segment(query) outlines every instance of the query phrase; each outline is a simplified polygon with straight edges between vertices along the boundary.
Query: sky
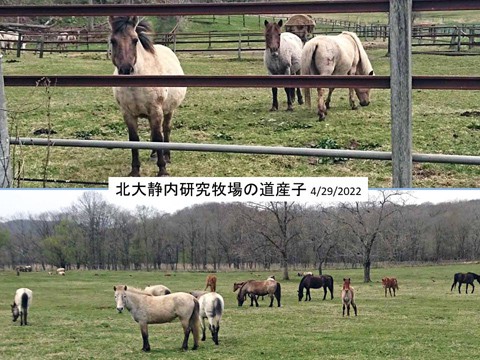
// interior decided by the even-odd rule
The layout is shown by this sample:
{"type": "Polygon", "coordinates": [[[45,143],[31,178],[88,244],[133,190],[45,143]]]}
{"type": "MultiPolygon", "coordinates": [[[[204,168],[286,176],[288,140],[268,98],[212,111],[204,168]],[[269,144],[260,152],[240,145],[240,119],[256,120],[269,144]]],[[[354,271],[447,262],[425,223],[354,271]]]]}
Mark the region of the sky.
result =
{"type": "MultiPolygon", "coordinates": [[[[2,189],[0,192],[0,221],[10,219],[14,216],[23,215],[34,215],[48,211],[59,211],[74,204],[85,191],[96,191],[100,193],[107,202],[114,204],[132,211],[139,205],[143,205],[152,206],[163,212],[173,213],[184,208],[195,204],[190,200],[160,201],[154,201],[150,198],[140,202],[141,199],[119,198],[107,190],[61,189],[47,189],[43,190],[35,189],[18,189],[8,190],[2,189]]],[[[480,199],[480,189],[446,189],[442,190],[430,189],[414,190],[408,190],[408,203],[420,203],[429,202],[433,203],[448,202],[467,200],[480,199]]],[[[204,200],[199,200],[195,203],[200,203],[204,200]]]]}

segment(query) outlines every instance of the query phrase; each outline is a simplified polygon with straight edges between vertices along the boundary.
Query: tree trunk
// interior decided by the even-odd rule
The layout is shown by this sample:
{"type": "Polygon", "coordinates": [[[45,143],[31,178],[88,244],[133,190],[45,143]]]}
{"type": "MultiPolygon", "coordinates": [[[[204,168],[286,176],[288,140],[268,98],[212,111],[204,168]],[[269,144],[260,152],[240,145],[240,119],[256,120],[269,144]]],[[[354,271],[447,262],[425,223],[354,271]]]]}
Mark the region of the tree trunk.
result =
{"type": "Polygon", "coordinates": [[[283,255],[282,260],[283,279],[284,280],[289,280],[288,267],[288,260],[286,256],[287,255],[283,255]]]}
{"type": "Polygon", "coordinates": [[[370,274],[371,264],[370,258],[368,255],[365,260],[363,264],[364,272],[364,282],[367,283],[371,282],[370,274]]]}

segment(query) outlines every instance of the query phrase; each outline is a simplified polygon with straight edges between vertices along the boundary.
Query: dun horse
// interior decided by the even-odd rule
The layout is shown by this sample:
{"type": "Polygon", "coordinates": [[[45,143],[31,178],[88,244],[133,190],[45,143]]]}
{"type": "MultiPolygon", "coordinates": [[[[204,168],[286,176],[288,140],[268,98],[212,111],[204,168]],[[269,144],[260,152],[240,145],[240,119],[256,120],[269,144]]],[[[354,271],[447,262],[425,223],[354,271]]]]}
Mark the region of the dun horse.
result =
{"type": "Polygon", "coordinates": [[[461,293],[461,285],[466,282],[466,293],[468,293],[468,286],[471,285],[472,289],[471,293],[473,293],[475,288],[474,284],[474,280],[477,280],[480,284],[480,275],[470,272],[466,273],[457,273],[454,275],[454,279],[453,283],[451,287],[451,292],[455,288],[457,283],[458,283],[458,292],[461,293]]]}
{"type": "Polygon", "coordinates": [[[391,297],[392,295],[392,288],[393,290],[393,296],[396,296],[395,290],[398,290],[399,288],[397,279],[393,277],[385,277],[383,278],[382,279],[382,285],[385,290],[385,298],[387,295],[387,288],[389,291],[391,297]]]}
{"type": "Polygon", "coordinates": [[[318,289],[323,287],[324,293],[323,301],[326,299],[327,291],[327,287],[329,290],[331,295],[331,299],[333,299],[334,284],[333,277],[329,275],[314,276],[312,275],[305,275],[301,280],[299,285],[298,294],[298,298],[300,302],[303,297],[303,293],[304,287],[306,291],[305,301],[310,301],[311,299],[310,288],[318,289]]]}
{"type": "Polygon", "coordinates": [[[115,298],[117,311],[121,313],[125,307],[131,314],[133,319],[139,324],[143,340],[143,345],[142,350],[146,352],[150,351],[150,346],[148,338],[148,324],[157,324],[170,322],[178,317],[182,325],[184,332],[184,338],[182,346],[184,350],[188,350],[188,341],[190,332],[193,332],[194,342],[193,350],[197,349],[200,329],[199,304],[197,299],[193,296],[189,294],[181,292],[171,294],[163,296],[153,296],[140,290],[128,287],[124,285],[113,286],[115,293],[115,298]]]}
{"type": "MultiPolygon", "coordinates": [[[[344,32],[335,36],[317,36],[306,43],[302,52],[302,64],[301,69],[302,75],[374,75],[373,69],[369,59],[357,35],[352,32],[344,32]]],[[[367,106],[370,102],[370,89],[364,88],[349,88],[349,102],[352,109],[357,109],[354,97],[354,91],[359,100],[361,106],[367,106]]],[[[324,101],[322,88],[318,88],[318,109],[319,121],[324,120],[330,107],[331,98],[334,88],[330,88],[328,94],[326,101],[324,101]]],[[[305,100],[308,106],[310,106],[310,88],[305,88],[305,100]]]]}
{"type": "MultiPolygon", "coordinates": [[[[290,33],[281,33],[282,19],[277,23],[270,23],[265,19],[265,32],[266,48],[264,54],[264,64],[268,71],[269,75],[300,75],[301,57],[303,44],[301,40],[297,35],[290,33]]],[[[292,112],[293,108],[292,104],[295,100],[295,88],[285,88],[287,99],[287,110],[292,112]]],[[[271,111],[278,111],[278,105],[277,88],[272,88],[272,106],[271,111]]],[[[299,87],[297,90],[298,103],[303,105],[303,98],[299,87]]]]}
{"type": "Polygon", "coordinates": [[[144,292],[145,292],[154,296],[161,296],[171,294],[171,293],[170,289],[163,285],[156,285],[150,286],[145,287],[144,292]]]}
{"type": "MultiPolygon", "coordinates": [[[[112,53],[112,61],[116,68],[114,74],[123,75],[184,75],[183,70],[175,54],[167,47],[160,45],[154,45],[148,34],[152,29],[146,21],[139,21],[137,17],[109,17],[112,32],[110,38],[112,53]]],[[[145,118],[149,120],[152,142],[170,142],[171,121],[175,110],[182,102],[186,93],[186,87],[117,87],[113,89],[115,97],[123,113],[124,120],[128,128],[130,141],[139,141],[138,130],[138,118],[145,118]]],[[[166,163],[170,161],[170,151],[165,149],[156,151],[158,169],[158,176],[167,176],[166,163]]],[[[130,176],[140,176],[140,162],[138,149],[132,149],[132,163],[130,176]]],[[[152,157],[156,153],[152,151],[152,157]]]]}
{"type": "Polygon", "coordinates": [[[350,278],[346,279],[345,277],[343,280],[344,281],[341,294],[343,311],[341,316],[345,316],[345,308],[347,311],[347,316],[350,316],[350,306],[352,306],[354,310],[355,316],[357,316],[357,308],[355,300],[355,293],[354,288],[350,286],[350,278]]]}
{"type": "Polygon", "coordinates": [[[201,294],[203,292],[190,292],[198,299],[200,306],[200,316],[202,320],[202,341],[206,341],[206,334],[205,319],[207,319],[209,323],[209,328],[212,334],[212,339],[217,346],[219,343],[218,337],[220,326],[220,322],[223,314],[224,308],[224,300],[222,296],[214,292],[209,292],[201,294]]]}
{"type": "Polygon", "coordinates": [[[263,281],[250,280],[245,282],[241,287],[237,295],[238,306],[242,306],[248,294],[251,298],[252,302],[250,306],[253,306],[253,302],[255,302],[257,308],[259,306],[258,301],[258,296],[263,296],[267,295],[270,296],[271,300],[269,307],[273,307],[274,298],[276,298],[278,307],[282,306],[281,305],[281,285],[276,281],[272,279],[267,280],[263,281]]]}
{"type": "Polygon", "coordinates": [[[13,319],[14,323],[20,316],[21,320],[21,325],[27,325],[28,310],[31,304],[33,292],[27,288],[20,288],[16,290],[14,298],[14,302],[11,306],[11,308],[13,319]]]}

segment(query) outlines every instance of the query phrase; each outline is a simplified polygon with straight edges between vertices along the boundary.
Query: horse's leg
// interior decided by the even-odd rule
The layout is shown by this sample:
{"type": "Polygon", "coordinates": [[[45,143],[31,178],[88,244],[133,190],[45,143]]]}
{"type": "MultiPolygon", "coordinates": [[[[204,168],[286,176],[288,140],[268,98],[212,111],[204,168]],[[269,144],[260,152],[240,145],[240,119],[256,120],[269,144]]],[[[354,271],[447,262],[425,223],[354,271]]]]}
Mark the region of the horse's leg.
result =
{"type": "MultiPolygon", "coordinates": [[[[124,120],[127,126],[129,134],[129,141],[139,141],[138,130],[138,125],[137,118],[130,115],[124,113],[124,120]]],[[[137,149],[131,149],[132,156],[132,160],[131,169],[129,176],[136,177],[140,177],[140,171],[139,150],[137,149]]]]}
{"type": "Polygon", "coordinates": [[[182,349],[186,351],[187,349],[188,351],[188,341],[191,330],[192,330],[189,323],[190,318],[189,320],[185,318],[181,320],[181,323],[183,327],[184,331],[184,339],[182,345],[182,349]]]}
{"type": "Polygon", "coordinates": [[[352,110],[356,110],[358,108],[355,103],[355,93],[353,88],[349,88],[349,103],[352,110]]]}
{"type": "Polygon", "coordinates": [[[472,285],[472,289],[471,293],[473,293],[475,288],[473,283],[472,281],[471,287],[472,285]]]}
{"type": "Polygon", "coordinates": [[[296,88],[296,93],[298,101],[298,104],[301,105],[305,102],[304,101],[302,93],[301,88],[296,88]]]}
{"type": "Polygon", "coordinates": [[[456,283],[455,279],[451,287],[451,290],[452,292],[454,288],[456,284],[456,283]]]}
{"type": "Polygon", "coordinates": [[[329,88],[328,96],[327,97],[326,102],[325,104],[327,109],[330,109],[330,105],[331,99],[332,94],[335,88],[329,88]]]}
{"type": "Polygon", "coordinates": [[[205,322],[205,318],[202,317],[202,336],[201,340],[204,341],[206,340],[206,333],[205,322]]]}
{"type": "Polygon", "coordinates": [[[311,301],[311,297],[310,288],[306,288],[306,297],[305,301],[311,301]]]}
{"type": "Polygon", "coordinates": [[[294,88],[284,88],[285,91],[287,96],[287,111],[293,111],[292,100],[292,89],[294,92],[294,88]]]}
{"type": "Polygon", "coordinates": [[[385,297],[387,297],[387,287],[384,288],[385,292],[385,297]]]}
{"type": "Polygon", "coordinates": [[[355,303],[352,303],[352,304],[354,311],[355,316],[357,316],[357,307],[355,303]]]}
{"type": "Polygon", "coordinates": [[[343,312],[342,310],[342,316],[345,316],[345,308],[346,306],[343,302],[342,308],[343,312]]]}
{"type": "Polygon", "coordinates": [[[351,303],[347,304],[347,316],[350,316],[350,304],[351,303]]]}
{"type": "MultiPolygon", "coordinates": [[[[156,112],[152,113],[149,118],[151,134],[151,138],[153,142],[163,142],[164,140],[162,132],[162,129],[164,117],[163,111],[160,107],[156,109],[156,112]]],[[[159,169],[158,176],[168,176],[166,169],[166,164],[164,156],[164,150],[157,150],[157,165],[159,169]]]]}
{"type": "Polygon", "coordinates": [[[461,294],[461,289],[460,291],[462,283],[460,282],[459,281],[458,290],[459,294],[461,294]]]}
{"type": "Polygon", "coordinates": [[[392,298],[392,290],[390,286],[389,288],[389,293],[392,298]]]}
{"type": "Polygon", "coordinates": [[[254,294],[255,306],[258,307],[259,307],[258,300],[259,296],[255,296],[254,294]]]}
{"type": "Polygon", "coordinates": [[[140,323],[140,328],[142,336],[143,342],[143,344],[142,351],[147,352],[148,352],[150,351],[150,347],[148,337],[148,327],[147,323],[140,323]]]}
{"type": "Polygon", "coordinates": [[[271,301],[269,307],[273,307],[274,297],[274,295],[272,294],[270,295],[271,301]]]}
{"type": "Polygon", "coordinates": [[[278,89],[274,87],[272,87],[272,106],[270,110],[271,111],[277,111],[278,109],[278,89]]]}
{"type": "Polygon", "coordinates": [[[323,93],[323,89],[321,88],[317,88],[318,98],[317,109],[318,109],[317,113],[319,116],[319,121],[323,121],[325,118],[327,114],[327,110],[324,102],[323,93]]]}
{"type": "Polygon", "coordinates": [[[323,300],[327,299],[326,298],[327,293],[327,289],[325,285],[323,288],[324,292],[324,295],[323,300]]]}
{"type": "MultiPolygon", "coordinates": [[[[166,114],[164,114],[163,126],[163,130],[164,142],[167,143],[170,141],[171,124],[171,120],[173,116],[173,112],[166,114]]],[[[164,151],[164,156],[165,160],[167,163],[171,163],[171,154],[169,149],[165,150],[164,151]]]]}

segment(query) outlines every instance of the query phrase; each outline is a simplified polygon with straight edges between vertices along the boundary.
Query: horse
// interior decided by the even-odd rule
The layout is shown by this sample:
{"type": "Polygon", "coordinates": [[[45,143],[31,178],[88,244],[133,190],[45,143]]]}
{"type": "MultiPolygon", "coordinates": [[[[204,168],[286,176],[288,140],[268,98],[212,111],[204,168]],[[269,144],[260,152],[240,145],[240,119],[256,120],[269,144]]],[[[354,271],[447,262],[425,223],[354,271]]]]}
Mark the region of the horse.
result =
{"type": "Polygon", "coordinates": [[[270,296],[271,300],[269,307],[273,307],[274,298],[276,298],[278,307],[280,307],[281,295],[281,285],[276,281],[272,279],[269,279],[264,281],[250,280],[245,282],[241,287],[237,295],[238,306],[242,306],[248,294],[251,298],[251,306],[253,306],[254,300],[257,308],[259,306],[258,301],[258,296],[263,296],[267,295],[270,296]]]}
{"type": "Polygon", "coordinates": [[[67,43],[68,39],[69,36],[67,32],[61,32],[57,37],[57,49],[60,49],[60,51],[65,51],[67,47],[67,43]]]}
{"type": "MultiPolygon", "coordinates": [[[[178,59],[172,50],[162,45],[154,45],[148,34],[151,30],[150,24],[144,20],[139,20],[137,16],[117,17],[110,16],[109,20],[111,31],[110,40],[112,52],[112,61],[115,67],[114,75],[184,75],[183,70],[178,59]]],[[[114,96],[123,113],[123,117],[128,129],[130,141],[139,141],[138,131],[138,118],[148,118],[150,126],[151,142],[170,142],[171,121],[175,110],[182,102],[186,93],[186,87],[113,87],[114,96]]],[[[167,176],[166,163],[170,163],[170,150],[157,150],[158,176],[167,176]]],[[[140,162],[138,149],[131,149],[132,159],[130,176],[140,176],[140,162]]],[[[152,151],[152,157],[156,153],[152,151]]]]}
{"type": "MultiPolygon", "coordinates": [[[[308,41],[303,48],[301,60],[301,75],[375,75],[370,61],[358,37],[355,33],[345,31],[340,34],[335,36],[331,35],[327,36],[323,35],[317,36],[308,41]]],[[[354,91],[359,100],[361,106],[368,106],[370,102],[370,89],[364,88],[349,88],[349,100],[350,106],[353,110],[357,109],[354,97],[354,91]]],[[[317,88],[318,96],[318,113],[320,121],[324,120],[330,107],[331,98],[334,88],[330,88],[328,94],[326,101],[324,101],[322,88],[317,88]]],[[[305,100],[308,107],[311,103],[310,88],[305,88],[305,100]]]]}
{"type": "Polygon", "coordinates": [[[20,316],[21,320],[20,326],[27,325],[27,320],[28,310],[31,304],[33,292],[27,288],[20,288],[16,290],[13,305],[12,303],[11,308],[14,323],[20,316]]]}
{"type": "Polygon", "coordinates": [[[62,268],[57,268],[56,270],[57,274],[62,273],[60,272],[65,272],[65,268],[61,267],[62,268]]]}
{"type": "MultiPolygon", "coordinates": [[[[300,75],[301,56],[303,44],[301,39],[295,34],[286,32],[281,34],[281,28],[283,24],[282,19],[277,23],[270,23],[265,19],[265,29],[264,31],[266,46],[264,53],[264,64],[268,71],[269,75],[300,75]]],[[[295,100],[295,88],[285,88],[287,99],[287,111],[293,111],[292,105],[295,100]]],[[[270,111],[274,111],[278,110],[277,88],[272,87],[272,106],[270,111]]],[[[297,96],[299,104],[303,104],[303,99],[300,88],[297,88],[297,96]]]]}
{"type": "Polygon", "coordinates": [[[223,297],[219,294],[215,292],[211,292],[203,293],[199,291],[195,291],[190,293],[198,299],[200,307],[200,316],[202,320],[202,341],[206,341],[206,334],[205,319],[207,319],[209,323],[209,328],[212,334],[212,339],[217,346],[219,343],[218,339],[218,335],[220,327],[220,323],[224,309],[224,301],[223,297]]]}
{"type": "Polygon", "coordinates": [[[157,324],[170,322],[178,317],[182,325],[184,332],[184,338],[182,346],[183,350],[187,350],[190,332],[193,332],[194,342],[193,350],[197,350],[200,329],[199,302],[195,297],[187,293],[181,292],[160,296],[155,296],[146,293],[138,289],[132,288],[125,285],[118,285],[113,287],[115,294],[116,309],[120,314],[125,307],[131,314],[133,319],[139,324],[143,340],[143,345],[142,349],[145,353],[150,351],[150,346],[148,338],[148,324],[157,324]]]}
{"type": "Polygon", "coordinates": [[[395,291],[399,289],[397,279],[394,277],[386,277],[382,278],[382,285],[385,290],[385,298],[387,295],[387,288],[389,291],[391,297],[392,295],[392,288],[393,290],[393,296],[396,296],[395,291]]]}
{"type": "Polygon", "coordinates": [[[471,293],[473,293],[475,288],[474,284],[474,280],[477,280],[480,284],[480,275],[478,275],[472,272],[467,272],[469,273],[457,273],[454,275],[454,279],[453,283],[451,287],[451,292],[455,288],[457,283],[460,285],[458,285],[458,289],[459,295],[461,292],[461,285],[466,282],[466,295],[468,292],[468,286],[471,285],[472,289],[471,293]]]}
{"type": "Polygon", "coordinates": [[[161,296],[171,294],[171,293],[170,289],[163,285],[155,285],[151,286],[149,284],[146,288],[145,286],[144,292],[145,292],[154,296],[161,296]]]}
{"type": "Polygon", "coordinates": [[[307,275],[313,275],[313,272],[297,272],[297,276],[302,277],[306,276],[307,275]]]}
{"type": "Polygon", "coordinates": [[[342,316],[345,316],[345,308],[347,311],[347,316],[350,316],[350,306],[352,306],[354,310],[355,316],[357,316],[357,308],[355,300],[355,293],[354,288],[350,286],[350,278],[346,279],[345,277],[343,280],[344,281],[341,294],[342,302],[343,312],[342,316]]]}
{"type": "Polygon", "coordinates": [[[214,275],[211,274],[207,276],[205,290],[209,287],[211,292],[215,292],[216,290],[216,285],[217,277],[214,275]]]}
{"type": "Polygon", "coordinates": [[[331,295],[331,299],[333,299],[334,282],[332,276],[328,275],[315,276],[311,275],[305,275],[301,280],[299,285],[298,294],[298,298],[300,302],[303,297],[303,290],[305,287],[306,291],[305,301],[311,301],[311,297],[310,290],[311,288],[318,289],[323,287],[324,293],[323,301],[326,299],[327,291],[327,287],[329,290],[331,295]]]}

